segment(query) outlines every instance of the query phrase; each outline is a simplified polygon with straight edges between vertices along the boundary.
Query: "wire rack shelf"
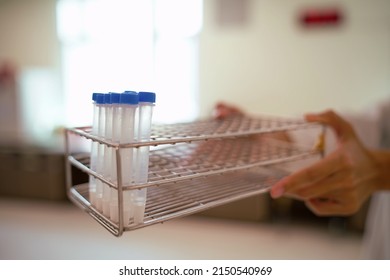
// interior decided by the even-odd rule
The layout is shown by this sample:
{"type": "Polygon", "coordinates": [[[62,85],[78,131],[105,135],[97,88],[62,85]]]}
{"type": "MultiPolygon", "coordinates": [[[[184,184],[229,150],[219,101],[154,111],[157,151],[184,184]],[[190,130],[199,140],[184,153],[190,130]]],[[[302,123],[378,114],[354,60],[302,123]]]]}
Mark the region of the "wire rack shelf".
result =
{"type": "MultiPolygon", "coordinates": [[[[286,171],[276,167],[280,164],[311,158],[320,158],[324,150],[298,146],[291,142],[280,141],[266,136],[270,133],[305,130],[313,128],[321,134],[324,128],[318,124],[295,119],[264,117],[238,117],[222,120],[205,120],[188,123],[160,125],[153,125],[151,141],[120,144],[111,142],[93,135],[90,127],[81,127],[65,129],[67,187],[69,198],[115,236],[120,236],[124,232],[163,222],[171,219],[188,215],[237,200],[265,192],[278,180],[287,175],[286,171]],[[122,185],[120,180],[114,182],[90,169],[89,153],[71,153],[71,135],[114,148],[118,164],[123,149],[137,149],[144,146],[150,146],[148,182],[143,184],[122,185]],[[72,186],[71,165],[118,190],[118,200],[119,222],[115,223],[101,213],[91,204],[88,193],[88,183],[72,186]],[[121,197],[126,190],[148,188],[145,214],[143,223],[123,222],[123,202],[121,197]]],[[[117,178],[121,178],[122,171],[119,163],[117,170],[117,178]]]]}

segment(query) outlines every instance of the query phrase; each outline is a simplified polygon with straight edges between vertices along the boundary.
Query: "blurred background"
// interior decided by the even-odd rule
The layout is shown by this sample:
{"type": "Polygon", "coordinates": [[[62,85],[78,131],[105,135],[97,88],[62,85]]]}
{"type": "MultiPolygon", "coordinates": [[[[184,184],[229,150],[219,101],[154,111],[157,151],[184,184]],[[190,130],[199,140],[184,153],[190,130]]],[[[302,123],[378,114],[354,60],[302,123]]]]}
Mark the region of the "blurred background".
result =
{"type": "MultiPolygon", "coordinates": [[[[65,190],[63,127],[91,125],[92,116],[91,93],[130,90],[155,91],[158,97],[153,120],[162,123],[189,121],[210,116],[217,101],[226,101],[254,114],[263,113],[288,116],[295,116],[330,108],[352,115],[382,102],[390,93],[390,2],[386,0],[289,0],[71,0],[0,0],[0,259],[125,258],[165,259],[186,258],[356,259],[360,258],[367,206],[350,218],[318,218],[311,214],[301,203],[284,199],[272,201],[266,195],[240,201],[196,215],[128,233],[117,240],[81,211],[67,201],[65,190]]],[[[368,146],[376,143],[375,134],[366,133],[372,126],[360,129],[368,146]]],[[[75,170],[75,177],[85,178],[75,170]]]]}

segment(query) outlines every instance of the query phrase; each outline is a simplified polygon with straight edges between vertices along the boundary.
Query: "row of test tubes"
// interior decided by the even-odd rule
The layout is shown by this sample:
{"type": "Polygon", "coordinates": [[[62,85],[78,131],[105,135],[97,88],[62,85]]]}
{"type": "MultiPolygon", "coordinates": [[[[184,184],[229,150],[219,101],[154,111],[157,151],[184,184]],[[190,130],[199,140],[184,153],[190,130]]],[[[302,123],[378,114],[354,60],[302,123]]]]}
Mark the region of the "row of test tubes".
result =
{"type": "MultiPolygon", "coordinates": [[[[155,93],[151,92],[144,92],[126,91],[122,93],[111,92],[109,93],[92,93],[93,107],[93,115],[92,134],[112,143],[119,144],[123,144],[146,141],[150,139],[151,124],[153,108],[155,103],[156,97],[155,93]]],[[[120,150],[122,182],[122,186],[147,183],[148,179],[149,151],[149,146],[142,146],[137,148],[124,148],[120,150]]],[[[91,175],[89,181],[89,195],[91,204],[101,213],[115,223],[119,223],[118,190],[91,175]]],[[[91,169],[112,183],[117,184],[117,175],[116,152],[115,148],[92,141],[91,156],[90,161],[91,169]]],[[[143,222],[145,210],[147,191],[146,187],[141,189],[129,190],[123,191],[123,219],[125,227],[131,223],[138,224],[143,222]]]]}

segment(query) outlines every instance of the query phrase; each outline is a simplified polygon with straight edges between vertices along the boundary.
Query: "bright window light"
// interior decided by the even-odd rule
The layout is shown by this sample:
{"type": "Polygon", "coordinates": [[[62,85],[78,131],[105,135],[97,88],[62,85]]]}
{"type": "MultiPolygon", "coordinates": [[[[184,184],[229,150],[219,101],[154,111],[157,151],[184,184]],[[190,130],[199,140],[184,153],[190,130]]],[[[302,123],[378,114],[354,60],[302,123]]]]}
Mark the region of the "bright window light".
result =
{"type": "Polygon", "coordinates": [[[203,8],[202,1],[164,0],[156,0],[156,9],[155,24],[157,33],[165,36],[182,37],[189,37],[196,36],[200,31],[202,27],[202,20],[203,8]]]}
{"type": "Polygon", "coordinates": [[[163,0],[59,0],[57,8],[58,20],[58,34],[62,47],[63,82],[66,102],[66,124],[70,126],[90,125],[92,113],[91,96],[92,92],[102,92],[131,90],[140,91],[154,91],[158,94],[153,120],[157,122],[177,122],[195,119],[198,111],[197,102],[197,70],[198,36],[201,29],[202,17],[202,0],[181,1],[163,0]]]}

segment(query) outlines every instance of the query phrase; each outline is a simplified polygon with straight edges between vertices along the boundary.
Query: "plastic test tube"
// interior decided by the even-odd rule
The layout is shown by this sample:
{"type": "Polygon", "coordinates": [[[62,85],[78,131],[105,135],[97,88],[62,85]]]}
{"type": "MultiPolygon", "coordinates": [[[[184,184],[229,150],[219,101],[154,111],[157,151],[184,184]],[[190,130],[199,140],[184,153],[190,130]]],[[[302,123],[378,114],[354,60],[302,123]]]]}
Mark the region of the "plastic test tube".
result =
{"type": "MultiPolygon", "coordinates": [[[[120,95],[120,102],[121,124],[120,143],[129,143],[134,142],[137,138],[137,125],[138,95],[134,92],[125,92],[120,95]]],[[[134,148],[124,148],[121,150],[122,186],[132,185],[135,181],[136,153],[134,153],[134,148]]],[[[123,191],[123,215],[124,225],[126,226],[133,217],[134,212],[132,202],[132,198],[134,191],[130,190],[126,191],[123,191]]],[[[115,223],[118,219],[118,207],[114,208],[117,203],[117,199],[113,198],[111,202],[114,212],[109,214],[111,218],[115,223]]]]}
{"type": "MultiPolygon", "coordinates": [[[[121,116],[120,95],[122,94],[116,93],[111,93],[112,113],[112,143],[120,143],[121,127],[121,116]]],[[[118,210],[118,192],[116,188],[111,188],[110,203],[110,219],[114,222],[119,223],[118,210]]],[[[111,168],[110,177],[112,182],[116,184],[117,182],[117,176],[116,155],[116,151],[112,150],[111,159],[111,168]]]]}
{"type": "MultiPolygon", "coordinates": [[[[120,140],[121,126],[121,118],[120,93],[111,93],[112,118],[112,142],[118,144],[120,140]]],[[[111,166],[110,177],[112,182],[115,183],[117,182],[116,158],[115,150],[113,148],[111,158],[111,166]]]]}
{"type": "MultiPolygon", "coordinates": [[[[113,109],[111,99],[111,93],[103,95],[105,96],[105,126],[104,137],[106,141],[112,141],[112,131],[113,127],[112,123],[113,119],[113,109]]],[[[112,148],[105,145],[103,145],[104,152],[103,159],[103,176],[110,181],[111,177],[111,168],[112,148]]],[[[111,188],[108,184],[103,184],[102,207],[102,212],[106,217],[110,217],[110,206],[111,188]]]]}
{"type": "MultiPolygon", "coordinates": [[[[153,109],[156,99],[155,93],[151,92],[139,92],[139,110],[138,133],[138,141],[146,141],[150,140],[151,126],[153,109]]],[[[147,183],[148,179],[149,153],[149,146],[142,146],[137,149],[137,162],[136,183],[142,184],[143,183],[147,183]]],[[[144,218],[145,209],[147,193],[147,188],[143,188],[135,191],[134,200],[134,224],[142,223],[144,218]]]]}
{"type": "MultiPolygon", "coordinates": [[[[93,135],[97,135],[99,122],[99,106],[97,105],[97,101],[98,95],[101,95],[101,93],[93,93],[92,95],[93,107],[93,112],[92,133],[93,135]]],[[[96,204],[96,180],[94,176],[90,175],[89,178],[89,199],[91,204],[94,205],[96,204]]],[[[96,165],[98,149],[98,143],[92,140],[91,147],[90,162],[90,166],[91,170],[96,172],[96,165]]]]}
{"type": "MultiPolygon", "coordinates": [[[[99,115],[97,136],[104,138],[105,134],[105,94],[101,94],[103,95],[98,95],[97,101],[97,105],[99,108],[99,115]]],[[[101,175],[105,174],[104,173],[104,159],[105,145],[101,144],[98,144],[97,155],[97,159],[96,172],[101,175]]],[[[96,209],[102,213],[103,207],[103,187],[104,183],[100,180],[96,180],[96,209]]]]}

